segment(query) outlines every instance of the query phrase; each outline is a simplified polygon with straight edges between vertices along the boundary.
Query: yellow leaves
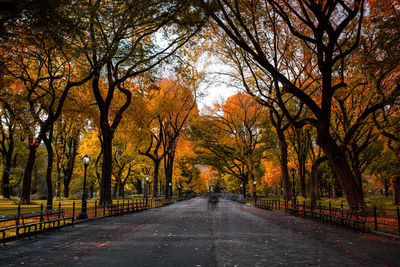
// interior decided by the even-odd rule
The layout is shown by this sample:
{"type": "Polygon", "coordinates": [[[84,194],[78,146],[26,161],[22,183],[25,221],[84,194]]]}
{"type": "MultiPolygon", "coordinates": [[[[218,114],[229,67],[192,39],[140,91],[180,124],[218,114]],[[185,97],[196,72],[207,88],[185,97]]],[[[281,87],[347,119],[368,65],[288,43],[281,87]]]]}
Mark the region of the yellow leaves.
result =
{"type": "Polygon", "coordinates": [[[281,172],[280,167],[277,161],[264,161],[262,162],[265,169],[265,172],[263,177],[262,178],[262,184],[266,184],[268,186],[279,183],[281,176],[281,172]]]}

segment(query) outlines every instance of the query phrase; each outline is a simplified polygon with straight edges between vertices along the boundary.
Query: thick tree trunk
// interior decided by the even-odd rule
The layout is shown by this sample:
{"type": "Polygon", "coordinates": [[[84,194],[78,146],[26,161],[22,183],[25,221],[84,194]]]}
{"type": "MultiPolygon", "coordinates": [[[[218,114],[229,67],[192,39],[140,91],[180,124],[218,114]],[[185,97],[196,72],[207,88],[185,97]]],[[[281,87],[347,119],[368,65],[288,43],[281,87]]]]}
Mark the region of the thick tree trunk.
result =
{"type": "Polygon", "coordinates": [[[69,188],[73,173],[74,169],[74,165],[77,153],[77,149],[78,147],[77,142],[74,138],[70,138],[68,146],[69,146],[69,150],[67,156],[68,161],[67,164],[66,168],[63,168],[64,176],[64,182],[63,180],[64,186],[64,197],[67,198],[69,197],[69,188]]]}
{"type": "Polygon", "coordinates": [[[21,199],[21,203],[28,204],[30,203],[31,186],[32,180],[32,173],[36,157],[36,151],[38,147],[38,145],[30,145],[29,148],[29,154],[27,163],[25,168],[23,180],[22,191],[21,199]]]}
{"type": "Polygon", "coordinates": [[[103,141],[103,154],[102,171],[100,191],[100,202],[103,203],[112,201],[111,188],[112,165],[112,143],[113,135],[111,130],[108,125],[108,121],[104,122],[101,122],[102,126],[101,128],[103,141]]]}
{"type": "Polygon", "coordinates": [[[161,161],[160,159],[154,159],[153,161],[154,165],[153,182],[153,197],[157,197],[158,195],[158,187],[159,169],[161,161]]]}
{"type": "Polygon", "coordinates": [[[345,153],[339,148],[331,136],[330,137],[329,131],[323,131],[320,129],[318,129],[317,143],[323,150],[334,170],[336,174],[341,186],[345,193],[347,201],[350,207],[356,209],[365,205],[363,192],[362,190],[362,186],[354,175],[347,161],[345,153]]]}
{"type": "Polygon", "coordinates": [[[64,181],[64,197],[67,198],[69,197],[69,184],[67,180],[65,178],[64,181]]]}
{"type": "Polygon", "coordinates": [[[166,198],[168,198],[172,197],[172,179],[173,171],[174,155],[175,155],[174,151],[170,151],[172,152],[167,153],[164,159],[164,167],[166,180],[166,184],[168,188],[166,196],[166,198]],[[171,186],[169,186],[169,183],[171,183],[171,186]]]}
{"type": "Polygon", "coordinates": [[[48,156],[47,168],[46,173],[47,196],[47,203],[46,208],[50,210],[53,206],[53,191],[52,176],[53,162],[54,158],[52,145],[51,142],[51,134],[52,136],[51,132],[49,138],[45,137],[43,138],[44,144],[45,144],[48,156]]]}
{"type": "Polygon", "coordinates": [[[277,129],[276,129],[278,136],[280,147],[280,156],[281,178],[283,190],[284,199],[286,200],[290,200],[291,196],[291,187],[289,179],[288,165],[287,156],[288,158],[287,149],[287,143],[284,134],[281,130],[277,129]]]}
{"type": "Polygon", "coordinates": [[[393,198],[395,206],[400,204],[400,176],[395,176],[392,178],[393,190],[393,198]]]}

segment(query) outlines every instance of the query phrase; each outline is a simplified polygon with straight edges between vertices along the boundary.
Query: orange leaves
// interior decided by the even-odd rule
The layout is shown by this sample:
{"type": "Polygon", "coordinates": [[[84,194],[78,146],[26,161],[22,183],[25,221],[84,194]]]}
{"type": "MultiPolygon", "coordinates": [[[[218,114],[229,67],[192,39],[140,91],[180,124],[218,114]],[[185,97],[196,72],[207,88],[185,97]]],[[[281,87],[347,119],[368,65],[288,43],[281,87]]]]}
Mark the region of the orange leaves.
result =
{"type": "Polygon", "coordinates": [[[263,164],[264,169],[265,167],[265,172],[262,178],[262,183],[267,185],[268,186],[274,185],[278,184],[281,178],[281,172],[280,167],[277,161],[264,161],[263,164]]]}

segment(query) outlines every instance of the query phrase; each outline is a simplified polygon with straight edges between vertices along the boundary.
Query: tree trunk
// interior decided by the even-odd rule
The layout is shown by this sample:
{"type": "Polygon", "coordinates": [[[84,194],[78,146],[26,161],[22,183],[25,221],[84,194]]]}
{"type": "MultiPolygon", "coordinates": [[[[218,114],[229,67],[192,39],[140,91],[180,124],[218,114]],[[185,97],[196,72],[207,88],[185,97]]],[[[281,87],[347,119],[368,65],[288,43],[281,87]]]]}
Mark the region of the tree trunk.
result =
{"type": "Polygon", "coordinates": [[[46,209],[52,209],[53,205],[53,193],[52,174],[53,162],[54,158],[52,144],[51,145],[52,139],[52,134],[51,131],[49,137],[45,136],[43,139],[44,143],[45,144],[48,156],[47,168],[46,173],[47,196],[47,202],[46,209]]]}
{"type": "Polygon", "coordinates": [[[336,174],[341,186],[345,193],[346,197],[348,203],[351,208],[356,209],[365,205],[363,192],[362,190],[362,186],[356,178],[352,172],[347,160],[346,156],[344,152],[340,150],[336,143],[330,135],[329,131],[325,131],[318,129],[317,143],[323,150],[334,170],[336,174]]]}
{"type": "Polygon", "coordinates": [[[332,185],[332,199],[337,199],[338,198],[337,195],[337,187],[335,181],[332,185]]]}
{"type": "Polygon", "coordinates": [[[61,169],[58,165],[57,167],[57,174],[56,189],[56,197],[59,198],[61,197],[61,169]]]}
{"type": "Polygon", "coordinates": [[[157,197],[158,193],[158,183],[159,169],[161,161],[160,159],[154,159],[153,161],[154,165],[153,182],[153,197],[157,197]]]}
{"type": "Polygon", "coordinates": [[[6,160],[3,172],[2,184],[2,188],[3,190],[2,194],[4,198],[10,199],[10,185],[9,176],[11,168],[11,164],[6,160]]]}
{"type": "Polygon", "coordinates": [[[102,172],[100,190],[100,202],[103,203],[112,201],[111,188],[112,164],[112,143],[113,135],[111,130],[108,125],[108,121],[101,121],[102,127],[101,127],[103,142],[103,153],[102,172]]]}
{"type": "Polygon", "coordinates": [[[119,183],[119,193],[120,197],[124,197],[124,184],[121,180],[119,183]]]}
{"type": "Polygon", "coordinates": [[[392,178],[393,190],[393,198],[395,206],[400,204],[400,176],[395,176],[392,178]]]}
{"type": "Polygon", "coordinates": [[[166,153],[166,155],[164,158],[164,168],[165,172],[166,184],[168,187],[166,198],[168,198],[172,197],[172,178],[173,172],[174,154],[175,154],[174,151],[170,151],[169,153],[166,153]],[[171,183],[171,186],[169,186],[169,183],[171,183]]]}
{"type": "Polygon", "coordinates": [[[300,169],[299,173],[300,175],[301,190],[303,198],[306,198],[306,182],[305,175],[306,177],[305,166],[305,160],[301,162],[299,167],[300,169]]]}
{"type": "Polygon", "coordinates": [[[319,190],[318,183],[319,183],[318,178],[318,168],[323,162],[327,160],[327,157],[323,156],[325,157],[320,157],[314,160],[312,164],[311,177],[311,202],[313,206],[315,206],[318,199],[319,200],[320,198],[319,190]]]}
{"type": "Polygon", "coordinates": [[[290,200],[291,196],[291,187],[289,179],[288,165],[287,158],[288,157],[287,152],[287,143],[284,134],[280,129],[276,128],[276,129],[278,136],[280,146],[281,158],[280,156],[281,177],[282,184],[284,197],[285,200],[290,200]]]}
{"type": "Polygon", "coordinates": [[[64,197],[67,198],[69,197],[69,183],[66,178],[65,180],[64,178],[64,197]]]}
{"type": "Polygon", "coordinates": [[[64,177],[64,197],[68,198],[69,196],[69,188],[73,173],[74,169],[74,165],[77,153],[77,147],[78,149],[77,141],[73,138],[71,138],[68,144],[69,148],[67,156],[67,160],[68,159],[66,168],[63,167],[64,177]]]}
{"type": "Polygon", "coordinates": [[[389,183],[387,179],[385,177],[384,181],[384,185],[385,195],[387,198],[389,195],[389,183]]]}
{"type": "Polygon", "coordinates": [[[25,204],[29,204],[30,202],[31,187],[32,177],[32,173],[36,157],[36,151],[38,147],[38,145],[34,144],[36,145],[29,145],[29,154],[28,159],[24,173],[23,182],[22,188],[21,203],[25,204]]]}
{"type": "Polygon", "coordinates": [[[117,190],[119,185],[119,181],[117,178],[116,181],[115,181],[112,194],[113,198],[116,198],[117,196],[117,190]]]}
{"type": "Polygon", "coordinates": [[[6,143],[4,139],[2,141],[2,145],[3,149],[2,152],[4,160],[4,165],[2,183],[2,194],[4,198],[10,199],[11,193],[10,181],[9,177],[12,165],[13,165],[14,143],[14,127],[9,127],[8,140],[9,138],[8,148],[7,150],[6,143]]]}

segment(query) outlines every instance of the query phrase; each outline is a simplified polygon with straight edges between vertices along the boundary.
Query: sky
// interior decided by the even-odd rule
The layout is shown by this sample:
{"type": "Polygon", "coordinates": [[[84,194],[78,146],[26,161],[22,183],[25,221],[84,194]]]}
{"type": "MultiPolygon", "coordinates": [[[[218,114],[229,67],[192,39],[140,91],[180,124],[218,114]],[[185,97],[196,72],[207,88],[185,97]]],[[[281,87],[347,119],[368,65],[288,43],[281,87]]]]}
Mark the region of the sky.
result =
{"type": "Polygon", "coordinates": [[[202,83],[200,90],[206,95],[199,100],[198,105],[200,110],[206,106],[210,106],[212,103],[219,102],[222,100],[225,100],[230,96],[236,93],[239,90],[233,86],[229,86],[229,80],[221,74],[215,74],[218,72],[228,72],[229,67],[222,62],[215,58],[209,55],[204,55],[199,61],[198,69],[205,68],[207,82],[202,83]]]}
{"type": "Polygon", "coordinates": [[[209,106],[213,103],[218,102],[220,102],[220,100],[225,100],[230,96],[236,93],[238,89],[231,87],[230,87],[224,84],[212,84],[214,85],[210,85],[206,88],[202,88],[205,92],[206,96],[201,99],[198,103],[199,107],[200,110],[204,108],[205,106],[209,106]]]}

